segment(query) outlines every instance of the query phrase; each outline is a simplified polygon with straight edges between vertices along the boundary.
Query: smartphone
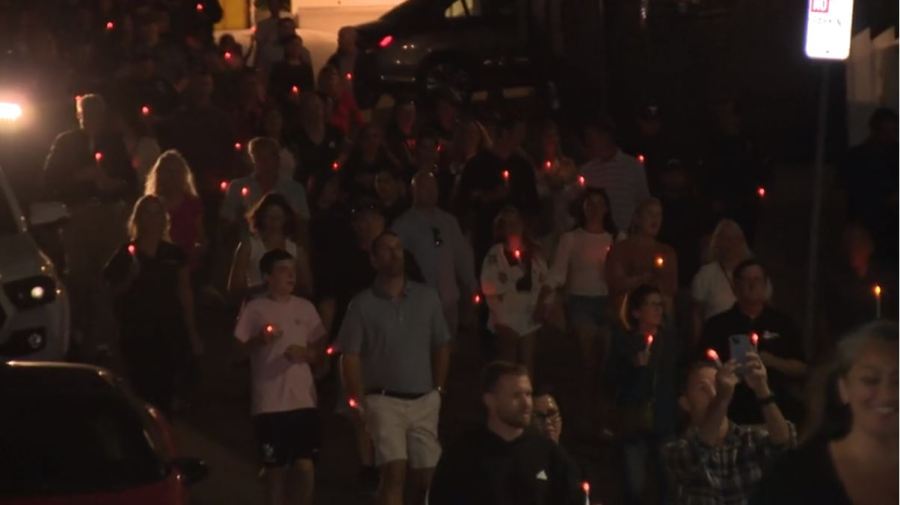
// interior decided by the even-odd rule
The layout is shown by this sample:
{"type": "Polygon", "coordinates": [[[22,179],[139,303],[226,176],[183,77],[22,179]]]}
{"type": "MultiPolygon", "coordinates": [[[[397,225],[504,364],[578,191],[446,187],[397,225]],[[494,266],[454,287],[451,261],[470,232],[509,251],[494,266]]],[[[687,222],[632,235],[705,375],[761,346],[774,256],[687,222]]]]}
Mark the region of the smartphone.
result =
{"type": "Polygon", "coordinates": [[[729,337],[730,349],[730,355],[732,359],[739,363],[743,363],[746,359],[747,352],[753,352],[753,346],[748,335],[744,334],[737,334],[729,337]]]}

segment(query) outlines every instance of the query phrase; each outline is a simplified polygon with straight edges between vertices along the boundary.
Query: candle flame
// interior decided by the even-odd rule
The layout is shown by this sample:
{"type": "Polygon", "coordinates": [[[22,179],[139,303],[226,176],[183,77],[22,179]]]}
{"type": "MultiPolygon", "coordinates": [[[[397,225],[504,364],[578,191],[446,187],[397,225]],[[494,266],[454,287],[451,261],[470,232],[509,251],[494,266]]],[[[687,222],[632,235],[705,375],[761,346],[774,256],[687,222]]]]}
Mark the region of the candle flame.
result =
{"type": "Polygon", "coordinates": [[[708,349],[706,352],[706,357],[714,361],[719,361],[719,356],[717,352],[713,349],[708,349]]]}
{"type": "Polygon", "coordinates": [[[873,293],[874,293],[876,297],[880,297],[882,294],[882,289],[880,285],[876,284],[873,288],[873,293]]]}

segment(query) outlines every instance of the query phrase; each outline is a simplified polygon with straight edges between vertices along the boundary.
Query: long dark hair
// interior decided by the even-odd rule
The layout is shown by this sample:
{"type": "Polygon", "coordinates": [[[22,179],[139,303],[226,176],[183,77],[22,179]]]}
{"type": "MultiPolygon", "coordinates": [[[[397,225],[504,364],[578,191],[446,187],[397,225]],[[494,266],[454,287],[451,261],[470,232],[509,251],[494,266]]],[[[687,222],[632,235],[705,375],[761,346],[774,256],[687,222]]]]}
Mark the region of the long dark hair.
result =
{"type": "Polygon", "coordinates": [[[288,238],[293,237],[296,231],[296,221],[293,209],[290,205],[285,197],[276,193],[268,193],[254,206],[248,214],[250,224],[253,231],[260,234],[262,233],[267,209],[271,207],[278,207],[282,209],[285,215],[285,219],[283,231],[284,235],[288,238]]]}
{"type": "Polygon", "coordinates": [[[579,197],[572,204],[570,208],[570,212],[575,219],[577,228],[583,228],[586,226],[587,218],[584,212],[584,206],[588,199],[598,194],[603,200],[606,207],[606,211],[603,221],[603,225],[606,232],[611,234],[614,239],[618,232],[612,218],[610,200],[608,194],[604,188],[586,188],[579,197]]]}
{"type": "Polygon", "coordinates": [[[809,406],[809,422],[804,433],[804,440],[818,439],[831,440],[840,439],[849,434],[853,424],[851,408],[841,401],[838,386],[839,381],[844,378],[857,360],[862,349],[867,345],[874,342],[880,342],[897,345],[900,329],[895,321],[879,320],[868,323],[845,335],[838,343],[833,356],[824,368],[820,369],[813,381],[812,399],[809,406]]]}

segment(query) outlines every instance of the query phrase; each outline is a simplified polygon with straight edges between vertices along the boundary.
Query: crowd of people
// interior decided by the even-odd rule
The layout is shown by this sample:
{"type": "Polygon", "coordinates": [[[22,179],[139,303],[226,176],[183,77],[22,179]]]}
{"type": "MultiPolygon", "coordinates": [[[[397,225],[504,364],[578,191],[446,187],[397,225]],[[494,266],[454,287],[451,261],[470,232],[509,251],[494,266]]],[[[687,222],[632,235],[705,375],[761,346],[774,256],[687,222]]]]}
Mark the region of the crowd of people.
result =
{"type": "Polygon", "coordinates": [[[707,141],[679,147],[660,107],[649,104],[620,126],[597,114],[576,122],[555,116],[551,106],[515,110],[502,102],[466,103],[450,87],[422,97],[397,97],[386,121],[356,105],[353,78],[357,34],[341,29],[336,53],[318,72],[281,1],[267,2],[273,15],[258,22],[251,48],[212,31],[222,12],[216,0],[36,2],[4,20],[46,92],[74,97],[78,126],[56,137],[46,158],[43,192],[68,204],[70,218],[63,232],[78,349],[85,360],[108,345],[119,348],[127,377],[139,395],[170,413],[177,412],[205,347],[196,310],[199,298],[239,312],[234,335],[250,365],[251,409],[270,504],[312,503],[321,434],[317,388],[326,381],[338,382],[339,409],[352,420],[361,463],[377,476],[377,503],[486,504],[582,504],[591,498],[590,480],[564,446],[561,404],[550,388],[531,386],[542,368],[541,334],[569,335],[580,352],[563,366],[578,369],[583,420],[618,448],[624,503],[736,504],[747,503],[895,503],[897,499],[897,326],[879,319],[896,318],[896,226],[888,233],[883,216],[897,216],[897,115],[883,109],[873,116],[871,139],[850,155],[841,175],[852,207],[841,254],[826,279],[822,302],[829,307],[810,348],[791,317],[772,304],[780,282],[750,250],[759,231],[759,209],[772,175],[742,124],[736,100],[717,102],[707,141]],[[477,338],[486,365],[480,391],[486,423],[443,451],[437,424],[458,339],[477,338]],[[865,193],[886,188],[861,170],[893,164],[893,184],[880,199],[864,199],[865,193]],[[808,412],[805,385],[817,378],[825,394],[818,408],[808,412]]]}

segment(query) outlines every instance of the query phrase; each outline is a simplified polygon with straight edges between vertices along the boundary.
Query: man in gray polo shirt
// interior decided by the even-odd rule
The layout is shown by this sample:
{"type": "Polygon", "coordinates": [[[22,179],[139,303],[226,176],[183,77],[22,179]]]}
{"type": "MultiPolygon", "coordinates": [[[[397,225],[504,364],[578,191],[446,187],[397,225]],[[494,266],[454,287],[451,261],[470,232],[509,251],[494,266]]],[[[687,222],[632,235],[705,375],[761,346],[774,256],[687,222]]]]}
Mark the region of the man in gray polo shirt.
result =
{"type": "Polygon", "coordinates": [[[460,316],[460,297],[468,302],[475,293],[478,285],[476,281],[472,248],[463,235],[456,218],[437,207],[439,193],[436,179],[432,172],[423,169],[412,178],[412,185],[414,206],[395,221],[392,228],[400,238],[405,248],[412,253],[420,267],[428,285],[436,289],[442,302],[444,314],[452,335],[456,335],[460,316]]]}
{"type": "Polygon", "coordinates": [[[399,237],[392,232],[385,232],[373,242],[371,257],[377,276],[372,287],[360,293],[351,301],[338,336],[338,347],[342,353],[342,373],[349,404],[364,421],[375,447],[375,461],[381,471],[377,503],[381,505],[402,505],[407,465],[411,468],[415,494],[412,503],[422,504],[441,451],[437,436],[438,416],[449,363],[449,332],[437,292],[427,286],[406,280],[404,273],[404,249],[399,237]]]}

